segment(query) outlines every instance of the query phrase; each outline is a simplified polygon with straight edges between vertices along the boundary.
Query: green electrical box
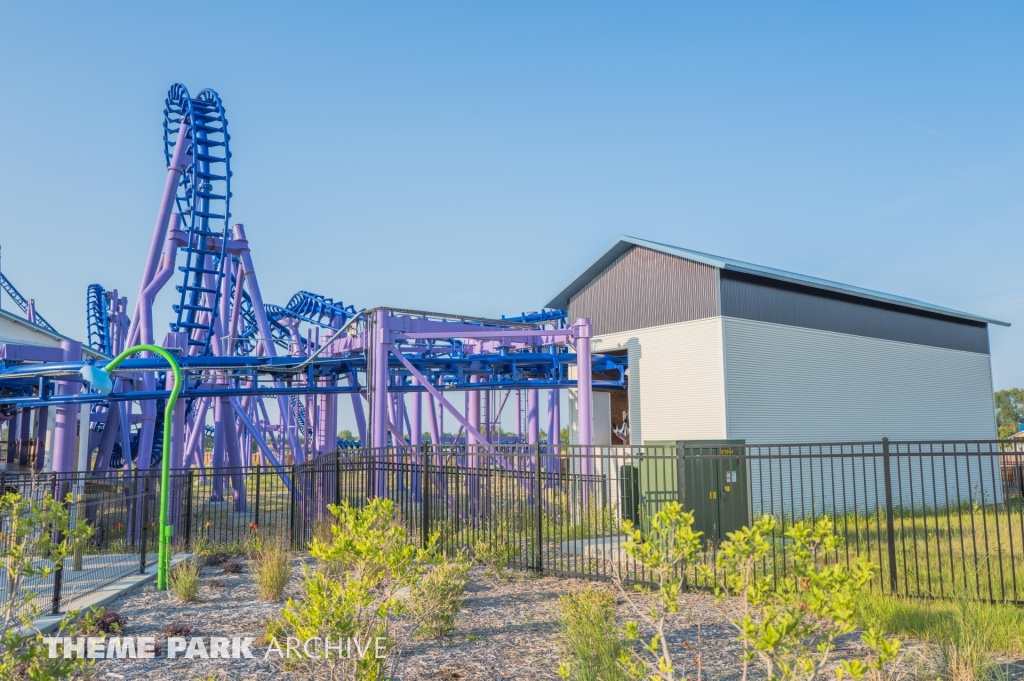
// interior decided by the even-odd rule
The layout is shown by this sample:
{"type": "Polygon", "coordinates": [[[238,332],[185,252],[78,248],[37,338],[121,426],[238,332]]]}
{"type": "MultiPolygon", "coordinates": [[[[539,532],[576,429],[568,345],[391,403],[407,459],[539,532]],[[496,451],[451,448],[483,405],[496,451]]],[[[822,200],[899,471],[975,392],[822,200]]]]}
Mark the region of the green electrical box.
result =
{"type": "Polygon", "coordinates": [[[639,514],[644,517],[650,517],[669,501],[677,501],[695,516],[694,529],[703,532],[703,538],[719,542],[727,538],[727,534],[750,524],[750,507],[747,462],[741,455],[744,440],[719,440],[715,441],[650,441],[644,443],[644,455],[636,464],[636,477],[639,483],[639,514]]]}

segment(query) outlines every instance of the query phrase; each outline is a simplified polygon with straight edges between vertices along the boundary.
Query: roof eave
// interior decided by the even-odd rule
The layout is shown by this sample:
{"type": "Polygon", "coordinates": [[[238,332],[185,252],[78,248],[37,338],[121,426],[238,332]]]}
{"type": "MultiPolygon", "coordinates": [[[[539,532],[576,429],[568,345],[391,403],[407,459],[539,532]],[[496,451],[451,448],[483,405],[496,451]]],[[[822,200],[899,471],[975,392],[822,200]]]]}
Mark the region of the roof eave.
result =
{"type": "Polygon", "coordinates": [[[1010,323],[883,293],[830,281],[736,261],[625,235],[621,235],[608,248],[544,306],[550,308],[566,309],[570,298],[574,295],[623,253],[633,246],[641,246],[673,256],[697,262],[718,268],[825,290],[893,305],[975,322],[1009,327],[1010,323]]]}

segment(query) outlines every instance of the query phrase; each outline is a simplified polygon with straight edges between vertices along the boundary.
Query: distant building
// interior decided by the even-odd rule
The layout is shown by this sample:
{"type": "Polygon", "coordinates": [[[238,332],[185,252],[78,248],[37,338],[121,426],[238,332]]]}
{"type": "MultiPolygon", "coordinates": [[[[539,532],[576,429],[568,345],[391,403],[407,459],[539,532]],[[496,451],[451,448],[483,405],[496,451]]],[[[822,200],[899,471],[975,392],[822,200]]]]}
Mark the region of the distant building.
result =
{"type": "Polygon", "coordinates": [[[630,443],[673,440],[742,440],[748,443],[832,442],[889,439],[988,439],[996,437],[988,324],[1010,326],[1004,322],[888,294],[624,236],[547,303],[549,307],[568,308],[570,320],[585,317],[592,321],[594,353],[626,353],[629,358],[628,393],[595,398],[595,443],[618,443],[611,431],[625,432],[622,415],[627,414],[630,443]]]}

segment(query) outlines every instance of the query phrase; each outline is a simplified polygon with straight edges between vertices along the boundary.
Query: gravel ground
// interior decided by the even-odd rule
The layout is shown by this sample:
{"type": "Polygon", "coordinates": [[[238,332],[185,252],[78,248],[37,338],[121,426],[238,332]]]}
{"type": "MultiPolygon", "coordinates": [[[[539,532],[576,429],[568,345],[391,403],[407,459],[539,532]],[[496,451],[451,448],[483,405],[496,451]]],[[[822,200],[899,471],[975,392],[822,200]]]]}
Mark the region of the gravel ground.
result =
{"type": "MultiPolygon", "coordinates": [[[[584,581],[513,573],[507,581],[487,576],[482,569],[474,567],[464,607],[456,621],[456,631],[442,639],[414,639],[402,650],[396,681],[440,680],[453,681],[527,681],[557,679],[556,667],[562,654],[557,629],[558,597],[584,581]]],[[[264,659],[265,646],[258,642],[264,621],[278,613],[283,604],[258,601],[246,567],[240,575],[225,574],[219,567],[204,568],[200,602],[185,605],[148,585],[108,606],[127,618],[126,635],[163,637],[163,626],[179,622],[193,626],[192,636],[252,636],[258,640],[252,645],[253,659],[209,660],[196,659],[102,660],[96,667],[98,679],[279,679],[283,681],[293,678],[277,669],[273,661],[264,659]],[[222,580],[225,586],[209,586],[210,580],[222,580]]],[[[702,650],[701,666],[703,679],[740,679],[740,648],[729,620],[729,604],[716,605],[710,596],[685,594],[682,613],[670,622],[668,639],[683,673],[696,678],[696,660],[692,651],[702,650]]],[[[862,653],[857,637],[849,636],[839,646],[840,656],[862,653]]],[[[295,570],[286,595],[298,595],[302,559],[294,559],[295,570]]],[[[629,605],[620,598],[619,617],[629,617],[629,605]]],[[[644,596],[633,596],[637,606],[643,608],[644,596]]],[[[905,678],[912,678],[913,664],[908,664],[905,678]]],[[[1011,678],[1024,678],[1018,669],[1012,670],[1011,678]]]]}

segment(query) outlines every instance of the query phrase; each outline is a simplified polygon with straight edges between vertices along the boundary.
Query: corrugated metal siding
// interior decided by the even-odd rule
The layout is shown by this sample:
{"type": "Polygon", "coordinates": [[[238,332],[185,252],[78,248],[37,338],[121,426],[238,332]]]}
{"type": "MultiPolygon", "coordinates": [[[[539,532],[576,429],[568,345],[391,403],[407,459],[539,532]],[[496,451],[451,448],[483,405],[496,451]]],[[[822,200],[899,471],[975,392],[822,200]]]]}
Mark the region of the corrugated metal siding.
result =
{"type": "Polygon", "coordinates": [[[594,351],[626,348],[629,361],[629,406],[632,444],[641,444],[646,440],[693,439],[713,439],[726,437],[724,385],[721,348],[722,342],[721,318],[710,318],[595,337],[592,342],[594,351]]]}
{"type": "Polygon", "coordinates": [[[729,438],[741,438],[751,442],[805,442],[877,440],[885,436],[897,440],[921,439],[936,440],[995,438],[996,432],[992,391],[990,359],[988,355],[724,317],[723,324],[729,438]]]}
{"type": "Polygon", "coordinates": [[[571,298],[568,308],[570,320],[586,317],[591,320],[595,335],[659,326],[672,323],[713,317],[718,314],[718,285],[715,267],[667,255],[642,247],[633,247],[620,256],[571,298]]]}
{"type": "MultiPolygon", "coordinates": [[[[880,440],[970,440],[996,437],[989,355],[760,322],[724,318],[723,329],[729,438],[755,443],[830,442],[880,440]]],[[[881,496],[881,458],[869,456],[852,460],[780,460],[751,462],[752,510],[791,514],[853,510],[872,512],[881,496]]],[[[989,498],[1000,490],[990,458],[949,457],[941,459],[893,456],[894,503],[908,507],[932,506],[971,497],[978,501],[981,487],[989,498]]]]}
{"type": "MultiPolygon", "coordinates": [[[[749,474],[752,513],[754,517],[763,513],[794,518],[825,515],[836,516],[855,511],[866,516],[884,505],[884,462],[881,456],[857,456],[848,457],[804,458],[769,457],[750,459],[749,474]]],[[[908,510],[1000,502],[1004,500],[997,456],[988,455],[902,456],[893,454],[890,465],[894,507],[908,510]]],[[[774,454],[766,449],[751,448],[751,453],[774,454]]]]}
{"type": "Polygon", "coordinates": [[[816,289],[723,270],[720,274],[722,316],[761,321],[917,344],[987,354],[989,350],[987,325],[945,317],[816,289]]]}

